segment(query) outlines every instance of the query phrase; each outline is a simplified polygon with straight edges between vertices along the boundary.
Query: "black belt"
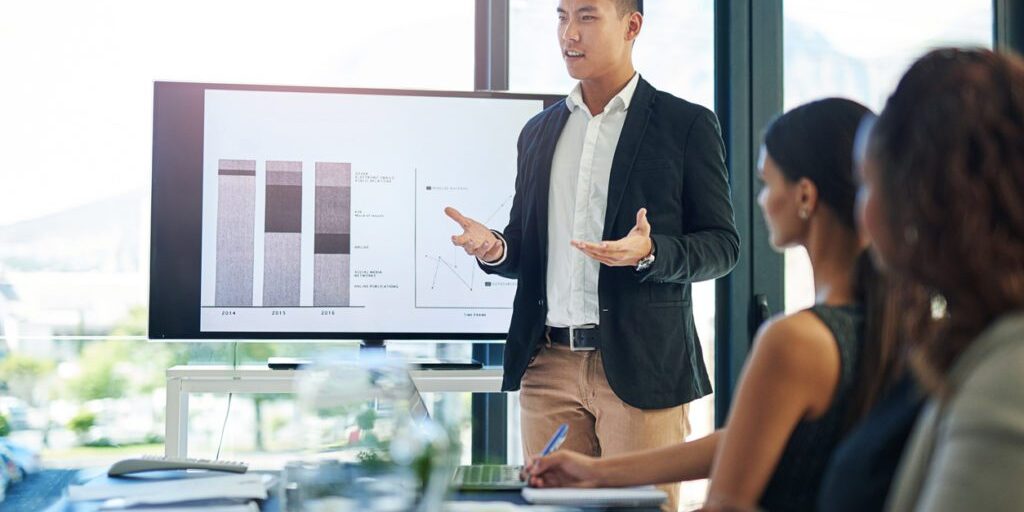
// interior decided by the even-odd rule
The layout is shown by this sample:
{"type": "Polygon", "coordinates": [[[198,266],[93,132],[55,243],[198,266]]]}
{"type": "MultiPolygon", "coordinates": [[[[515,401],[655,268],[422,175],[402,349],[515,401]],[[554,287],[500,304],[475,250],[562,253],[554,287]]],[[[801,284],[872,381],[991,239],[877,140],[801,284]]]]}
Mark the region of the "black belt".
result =
{"type": "Polygon", "coordinates": [[[599,349],[600,345],[599,329],[598,326],[588,326],[584,327],[563,328],[559,327],[546,327],[545,331],[546,333],[545,340],[553,344],[557,344],[569,346],[573,351],[590,351],[599,349]]]}

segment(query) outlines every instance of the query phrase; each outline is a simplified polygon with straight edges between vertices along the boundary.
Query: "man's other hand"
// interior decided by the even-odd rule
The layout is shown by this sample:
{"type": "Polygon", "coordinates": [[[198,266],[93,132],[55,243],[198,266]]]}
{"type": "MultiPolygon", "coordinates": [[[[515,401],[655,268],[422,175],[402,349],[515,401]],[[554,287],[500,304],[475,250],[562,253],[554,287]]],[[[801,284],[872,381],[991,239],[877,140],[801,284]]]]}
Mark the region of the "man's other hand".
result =
{"type": "Polygon", "coordinates": [[[445,214],[457,223],[463,230],[463,234],[451,236],[453,244],[463,248],[467,254],[474,256],[487,263],[492,263],[500,260],[504,252],[504,246],[501,241],[492,231],[482,224],[468,217],[463,216],[459,211],[451,207],[445,207],[445,214]]]}
{"type": "Polygon", "coordinates": [[[651,239],[651,227],[646,217],[647,213],[646,208],[641,208],[637,213],[636,224],[624,238],[615,241],[591,242],[572,240],[572,245],[589,257],[606,265],[615,267],[622,266],[636,266],[640,260],[650,255],[653,247],[651,239]]]}

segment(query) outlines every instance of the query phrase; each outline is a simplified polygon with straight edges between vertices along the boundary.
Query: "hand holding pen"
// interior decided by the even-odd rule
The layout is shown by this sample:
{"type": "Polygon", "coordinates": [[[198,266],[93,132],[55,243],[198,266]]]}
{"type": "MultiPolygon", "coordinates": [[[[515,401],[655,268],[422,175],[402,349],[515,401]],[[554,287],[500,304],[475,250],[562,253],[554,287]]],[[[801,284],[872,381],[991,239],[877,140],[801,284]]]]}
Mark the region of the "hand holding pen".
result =
{"type": "Polygon", "coordinates": [[[524,470],[527,476],[529,485],[533,487],[569,487],[586,488],[605,487],[609,486],[601,460],[569,450],[561,450],[546,456],[533,458],[524,470]]]}
{"type": "Polygon", "coordinates": [[[519,478],[526,481],[532,473],[533,475],[538,461],[542,458],[549,455],[560,447],[567,435],[568,429],[568,424],[562,423],[552,436],[545,447],[539,455],[530,457],[527,463],[523,468],[519,478]]]}
{"type": "Polygon", "coordinates": [[[598,477],[597,459],[569,451],[563,451],[555,452],[565,439],[569,425],[563,424],[555,433],[541,454],[532,458],[524,468],[524,477],[530,486],[541,487],[597,487],[601,483],[598,477]]]}

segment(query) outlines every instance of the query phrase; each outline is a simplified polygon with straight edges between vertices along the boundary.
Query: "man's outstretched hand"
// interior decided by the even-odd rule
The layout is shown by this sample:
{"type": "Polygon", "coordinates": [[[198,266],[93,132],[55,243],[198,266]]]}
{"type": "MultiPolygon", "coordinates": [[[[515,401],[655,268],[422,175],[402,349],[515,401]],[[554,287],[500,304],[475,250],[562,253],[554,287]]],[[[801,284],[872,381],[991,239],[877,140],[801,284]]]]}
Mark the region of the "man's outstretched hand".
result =
{"type": "Polygon", "coordinates": [[[646,208],[641,208],[637,213],[636,224],[624,238],[613,241],[591,242],[572,240],[572,245],[591,258],[609,266],[636,266],[640,260],[651,254],[653,246],[650,236],[651,228],[646,216],[647,212],[646,208]]]}
{"type": "Polygon", "coordinates": [[[504,252],[504,246],[501,241],[492,231],[482,224],[470,218],[464,216],[457,210],[451,207],[445,207],[445,214],[457,223],[463,230],[463,234],[451,236],[453,244],[463,248],[467,254],[474,256],[485,262],[492,263],[500,260],[504,252]]]}

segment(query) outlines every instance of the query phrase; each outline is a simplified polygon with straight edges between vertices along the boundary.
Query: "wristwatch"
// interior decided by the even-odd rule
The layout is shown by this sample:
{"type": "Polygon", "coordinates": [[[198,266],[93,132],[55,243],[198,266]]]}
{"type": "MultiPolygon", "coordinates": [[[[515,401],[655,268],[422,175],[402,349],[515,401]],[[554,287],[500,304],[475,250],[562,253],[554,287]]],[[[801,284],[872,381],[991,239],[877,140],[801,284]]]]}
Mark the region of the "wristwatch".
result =
{"type": "Polygon", "coordinates": [[[655,260],[655,245],[653,239],[651,241],[651,250],[650,254],[645,257],[640,259],[637,264],[635,268],[635,272],[643,272],[650,268],[653,264],[655,260]]]}

